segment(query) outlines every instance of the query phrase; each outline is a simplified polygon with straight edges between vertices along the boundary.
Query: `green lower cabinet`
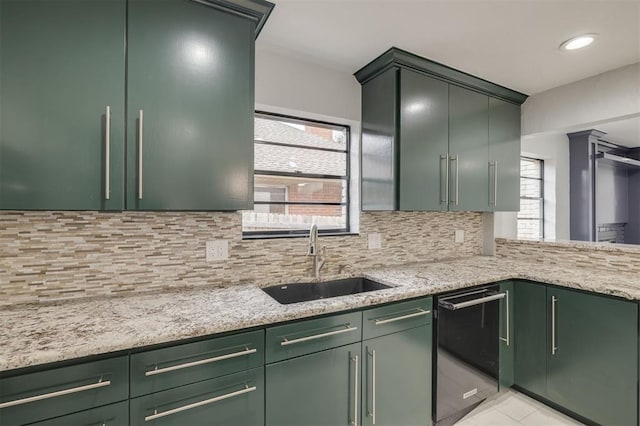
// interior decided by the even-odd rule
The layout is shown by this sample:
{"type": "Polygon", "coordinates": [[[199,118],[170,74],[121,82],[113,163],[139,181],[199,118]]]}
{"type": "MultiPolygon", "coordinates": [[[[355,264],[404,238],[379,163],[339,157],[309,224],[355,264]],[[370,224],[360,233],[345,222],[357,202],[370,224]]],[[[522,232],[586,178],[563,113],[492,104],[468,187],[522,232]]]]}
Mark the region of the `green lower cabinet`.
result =
{"type": "Polygon", "coordinates": [[[127,400],[129,395],[128,371],[129,361],[127,355],[118,357],[54,368],[0,379],[0,426],[15,426],[33,423],[127,400]]]}
{"type": "Polygon", "coordinates": [[[514,364],[514,383],[525,390],[544,397],[546,393],[547,365],[546,353],[547,343],[547,335],[546,320],[547,316],[546,285],[524,282],[514,282],[514,289],[514,364]]]}
{"type": "Polygon", "coordinates": [[[42,426],[128,426],[129,406],[128,400],[118,403],[109,405],[88,410],[36,423],[33,425],[42,426]]]}
{"type": "Polygon", "coordinates": [[[550,336],[547,352],[547,389],[546,398],[567,409],[603,425],[637,425],[638,379],[638,314],[637,303],[563,289],[547,287],[547,303],[551,312],[548,318],[550,336]]]}
{"type": "Polygon", "coordinates": [[[361,342],[356,343],[271,364],[266,366],[266,412],[265,425],[270,426],[332,426],[360,424],[360,388],[361,342]]]}
{"type": "Polygon", "coordinates": [[[130,400],[130,425],[160,425],[167,426],[171,425],[180,426],[191,425],[232,426],[259,426],[264,424],[264,368],[250,370],[175,388],[130,400]]]}
{"type": "Polygon", "coordinates": [[[374,425],[385,426],[400,425],[407,426],[431,424],[432,354],[432,324],[418,327],[372,339],[363,342],[362,387],[362,425],[374,425]]]}
{"type": "Polygon", "coordinates": [[[501,300],[500,309],[500,324],[499,363],[499,386],[501,390],[511,387],[514,383],[514,305],[513,301],[514,295],[514,283],[511,281],[500,283],[500,291],[505,293],[505,298],[501,300]]]}
{"type": "Polygon", "coordinates": [[[525,282],[516,282],[514,287],[515,321],[515,381],[516,385],[576,414],[599,424],[608,425],[638,425],[638,305],[632,302],[605,296],[525,282]]]}

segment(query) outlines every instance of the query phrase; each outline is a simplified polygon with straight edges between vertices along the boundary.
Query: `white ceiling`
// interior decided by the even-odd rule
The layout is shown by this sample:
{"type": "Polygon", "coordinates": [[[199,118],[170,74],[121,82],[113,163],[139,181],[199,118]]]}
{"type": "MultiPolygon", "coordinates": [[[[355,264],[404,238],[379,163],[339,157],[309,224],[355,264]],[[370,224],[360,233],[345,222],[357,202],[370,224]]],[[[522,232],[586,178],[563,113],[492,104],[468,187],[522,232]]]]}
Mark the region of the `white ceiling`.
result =
{"type": "Polygon", "coordinates": [[[601,124],[593,127],[594,128],[607,134],[601,138],[604,140],[624,146],[631,147],[640,147],[640,116],[601,124]]]}
{"type": "Polygon", "coordinates": [[[277,5],[258,39],[258,47],[275,48],[282,52],[346,72],[353,73],[390,47],[395,46],[530,95],[626,65],[640,61],[640,0],[271,0],[277,5]],[[560,51],[557,47],[567,39],[580,33],[600,33],[596,43],[582,50],[570,52],[560,51]]]}

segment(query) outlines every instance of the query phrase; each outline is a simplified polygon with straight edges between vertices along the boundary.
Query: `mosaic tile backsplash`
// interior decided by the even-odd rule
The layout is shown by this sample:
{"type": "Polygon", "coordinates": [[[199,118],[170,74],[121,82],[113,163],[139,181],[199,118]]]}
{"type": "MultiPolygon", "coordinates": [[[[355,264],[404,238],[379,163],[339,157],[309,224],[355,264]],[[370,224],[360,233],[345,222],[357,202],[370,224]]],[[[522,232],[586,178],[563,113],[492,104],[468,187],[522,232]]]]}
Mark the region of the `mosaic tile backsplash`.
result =
{"type": "MultiPolygon", "coordinates": [[[[306,256],[307,238],[241,240],[241,213],[147,212],[22,212],[0,212],[0,305],[4,305],[156,291],[199,286],[225,286],[253,282],[260,286],[308,280],[312,277],[312,258],[306,256]],[[205,242],[214,239],[229,239],[229,260],[222,262],[205,262],[205,242]]],[[[320,246],[326,246],[327,261],[322,273],[324,278],[335,278],[355,274],[366,269],[423,261],[482,254],[482,213],[394,212],[361,212],[359,235],[320,237],[320,246]],[[381,233],[383,249],[367,250],[368,233],[381,233]],[[454,229],[465,230],[465,243],[454,243],[454,229]]]]}
{"type": "Polygon", "coordinates": [[[632,245],[575,241],[536,241],[528,240],[496,239],[496,257],[536,263],[547,266],[558,267],[565,270],[588,269],[596,272],[638,274],[638,281],[640,285],[640,246],[632,245]]]}

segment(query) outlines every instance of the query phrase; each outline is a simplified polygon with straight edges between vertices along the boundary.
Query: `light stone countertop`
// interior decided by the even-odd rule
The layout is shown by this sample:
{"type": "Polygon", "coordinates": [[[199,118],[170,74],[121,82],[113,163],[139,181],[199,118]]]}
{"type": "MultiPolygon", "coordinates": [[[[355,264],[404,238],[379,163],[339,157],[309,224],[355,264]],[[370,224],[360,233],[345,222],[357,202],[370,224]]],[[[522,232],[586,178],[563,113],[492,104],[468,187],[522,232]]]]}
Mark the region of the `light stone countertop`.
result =
{"type": "Polygon", "coordinates": [[[2,309],[0,314],[0,372],[36,365],[164,343],[358,308],[422,296],[514,278],[526,279],[612,295],[632,300],[640,300],[640,286],[637,275],[609,274],[587,270],[564,270],[536,263],[518,262],[500,258],[479,256],[470,258],[438,262],[414,264],[370,271],[364,276],[394,287],[389,289],[353,295],[286,305],[281,305],[263,292],[257,286],[245,285],[191,289],[181,291],[79,301],[18,305],[2,309]]]}

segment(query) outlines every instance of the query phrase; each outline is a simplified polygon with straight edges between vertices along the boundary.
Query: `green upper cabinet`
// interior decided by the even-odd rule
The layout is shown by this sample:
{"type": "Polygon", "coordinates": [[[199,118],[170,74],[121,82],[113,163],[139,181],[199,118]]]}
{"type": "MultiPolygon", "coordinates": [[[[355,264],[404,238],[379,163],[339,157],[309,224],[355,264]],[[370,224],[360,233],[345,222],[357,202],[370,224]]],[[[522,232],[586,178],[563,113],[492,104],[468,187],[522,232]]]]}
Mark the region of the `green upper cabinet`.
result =
{"type": "Polygon", "coordinates": [[[520,106],[527,96],[396,48],[392,48],[354,74],[362,86],[362,210],[440,211],[493,211],[519,209],[519,156],[520,106]],[[495,186],[499,187],[496,205],[495,186]],[[504,147],[508,142],[509,147],[506,153],[504,147]]]}
{"type": "Polygon", "coordinates": [[[274,5],[264,0],[0,0],[0,209],[10,210],[234,210],[251,208],[253,199],[254,40],[274,5]]]}
{"type": "Polygon", "coordinates": [[[494,211],[520,211],[520,189],[521,115],[519,106],[496,98],[489,98],[489,210],[494,211]]]}
{"type": "Polygon", "coordinates": [[[443,174],[448,148],[448,84],[442,81],[427,78],[416,72],[402,69],[400,73],[400,115],[399,174],[399,210],[424,210],[435,211],[447,209],[443,174]]]}
{"type": "Polygon", "coordinates": [[[252,208],[253,194],[254,33],[256,25],[250,20],[221,11],[202,2],[179,0],[129,0],[127,73],[128,83],[127,101],[128,121],[127,169],[127,208],[149,210],[235,210],[252,208]]]}
{"type": "Polygon", "coordinates": [[[101,210],[122,209],[124,204],[125,22],[125,0],[0,0],[0,210],[101,210]]]}
{"type": "Polygon", "coordinates": [[[488,211],[488,174],[487,170],[488,158],[488,96],[477,92],[454,85],[449,85],[449,94],[449,206],[451,211],[488,211]]]}

